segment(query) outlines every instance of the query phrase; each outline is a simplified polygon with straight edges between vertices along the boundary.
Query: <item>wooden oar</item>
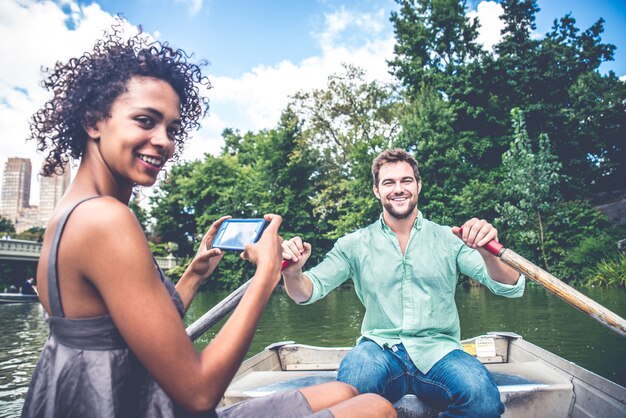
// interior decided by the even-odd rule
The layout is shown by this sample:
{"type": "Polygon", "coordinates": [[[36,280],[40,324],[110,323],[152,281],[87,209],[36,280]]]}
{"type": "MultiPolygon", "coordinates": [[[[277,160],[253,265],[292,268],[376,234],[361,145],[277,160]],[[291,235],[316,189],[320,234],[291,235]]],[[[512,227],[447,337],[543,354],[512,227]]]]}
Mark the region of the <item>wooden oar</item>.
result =
{"type": "Polygon", "coordinates": [[[498,257],[506,264],[535,282],[539,284],[566,302],[582,311],[613,331],[626,338],[626,320],[589,298],[511,250],[503,247],[504,246],[494,240],[483,246],[492,254],[498,257]]]}
{"type": "MultiPolygon", "coordinates": [[[[218,304],[185,329],[192,341],[194,341],[236,308],[244,294],[250,284],[252,279],[250,279],[225,298],[218,304]]],[[[289,261],[287,260],[283,260],[282,265],[283,270],[288,265],[289,261]]]]}
{"type": "Polygon", "coordinates": [[[188,327],[186,329],[187,334],[189,335],[192,341],[194,341],[236,308],[252,280],[250,279],[225,298],[219,303],[188,327]]]}

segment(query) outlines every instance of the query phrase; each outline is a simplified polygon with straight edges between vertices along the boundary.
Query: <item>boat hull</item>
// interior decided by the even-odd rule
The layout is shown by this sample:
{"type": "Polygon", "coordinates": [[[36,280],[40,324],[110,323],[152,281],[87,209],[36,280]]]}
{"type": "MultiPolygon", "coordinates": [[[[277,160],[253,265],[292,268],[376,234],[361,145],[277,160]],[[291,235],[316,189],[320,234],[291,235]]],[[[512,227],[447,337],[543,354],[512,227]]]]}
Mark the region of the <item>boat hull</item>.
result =
{"type": "MultiPolygon", "coordinates": [[[[626,388],[616,384],[535,345],[512,333],[493,333],[462,341],[464,350],[483,362],[496,381],[506,408],[504,417],[626,417],[626,388]]],[[[288,342],[272,345],[243,363],[225,394],[222,405],[229,405],[236,402],[282,390],[302,387],[336,379],[336,371],[343,356],[349,351],[351,347],[335,348],[326,348],[301,345],[288,342]]],[[[418,400],[414,395],[407,395],[394,404],[400,417],[437,417],[439,412],[418,400]]]]}
{"type": "Polygon", "coordinates": [[[38,296],[35,294],[29,295],[31,294],[11,293],[0,293],[0,303],[26,303],[39,302],[38,296]]]}

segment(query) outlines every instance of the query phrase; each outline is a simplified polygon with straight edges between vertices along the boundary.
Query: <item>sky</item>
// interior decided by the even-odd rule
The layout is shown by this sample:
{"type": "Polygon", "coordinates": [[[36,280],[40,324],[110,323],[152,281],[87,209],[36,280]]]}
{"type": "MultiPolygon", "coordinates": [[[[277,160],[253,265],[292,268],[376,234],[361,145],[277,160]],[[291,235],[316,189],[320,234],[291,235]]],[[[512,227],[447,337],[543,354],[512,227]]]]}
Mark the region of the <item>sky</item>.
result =
{"type": "MultiPolygon", "coordinates": [[[[28,141],[30,116],[50,97],[40,85],[42,67],[52,67],[57,60],[64,61],[91,49],[94,42],[112,22],[114,16],[121,14],[131,26],[138,26],[155,38],[194,54],[194,59],[210,61],[206,71],[211,82],[209,115],[188,142],[182,160],[200,159],[206,153],[217,154],[222,146],[221,132],[226,128],[255,132],[276,127],[281,112],[295,93],[325,87],[328,76],[341,72],[342,63],[350,63],[366,69],[368,79],[393,82],[386,61],[392,58],[394,41],[389,15],[398,5],[391,0],[59,0],[1,0],[0,6],[0,168],[11,157],[31,158],[33,168],[30,205],[38,205],[39,195],[38,172],[43,162],[43,154],[37,152],[34,141],[28,141]]],[[[605,19],[603,41],[617,46],[613,62],[603,63],[599,70],[605,74],[610,70],[626,80],[626,0],[571,1],[567,0],[538,0],[537,28],[535,36],[540,37],[550,30],[554,20],[570,13],[576,20],[576,25],[582,32],[601,18],[605,19]]],[[[467,14],[481,22],[480,41],[487,50],[497,42],[502,25],[500,20],[501,6],[495,1],[467,0],[467,14]]]]}

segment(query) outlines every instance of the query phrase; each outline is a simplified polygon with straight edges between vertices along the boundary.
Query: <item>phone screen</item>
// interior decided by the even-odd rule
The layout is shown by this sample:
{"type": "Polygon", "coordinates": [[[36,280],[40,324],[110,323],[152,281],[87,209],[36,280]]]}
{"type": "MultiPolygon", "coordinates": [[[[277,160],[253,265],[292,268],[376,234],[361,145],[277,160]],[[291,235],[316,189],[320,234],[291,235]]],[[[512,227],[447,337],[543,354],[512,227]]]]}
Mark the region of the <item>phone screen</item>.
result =
{"type": "Polygon", "coordinates": [[[216,236],[213,246],[222,249],[239,250],[243,250],[248,243],[256,242],[260,236],[265,226],[265,221],[262,219],[230,219],[223,222],[216,236]]]}

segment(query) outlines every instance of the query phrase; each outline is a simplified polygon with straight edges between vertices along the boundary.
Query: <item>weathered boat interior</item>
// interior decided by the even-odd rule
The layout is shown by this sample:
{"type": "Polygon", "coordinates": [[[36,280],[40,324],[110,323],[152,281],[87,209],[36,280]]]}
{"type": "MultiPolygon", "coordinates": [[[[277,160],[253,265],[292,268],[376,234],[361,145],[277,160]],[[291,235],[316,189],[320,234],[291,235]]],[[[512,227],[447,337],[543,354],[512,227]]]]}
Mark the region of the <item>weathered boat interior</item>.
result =
{"type": "MultiPolygon", "coordinates": [[[[626,417],[626,388],[616,384],[539,347],[512,333],[489,333],[489,334],[463,341],[464,350],[478,358],[494,376],[506,407],[505,417],[626,417]]],[[[342,358],[350,348],[323,348],[285,342],[274,344],[244,362],[224,396],[222,405],[229,405],[248,398],[262,396],[276,391],[306,386],[336,379],[337,369],[342,358]]],[[[395,403],[399,417],[436,417],[439,412],[429,407],[412,395],[407,395],[395,403]]]]}

